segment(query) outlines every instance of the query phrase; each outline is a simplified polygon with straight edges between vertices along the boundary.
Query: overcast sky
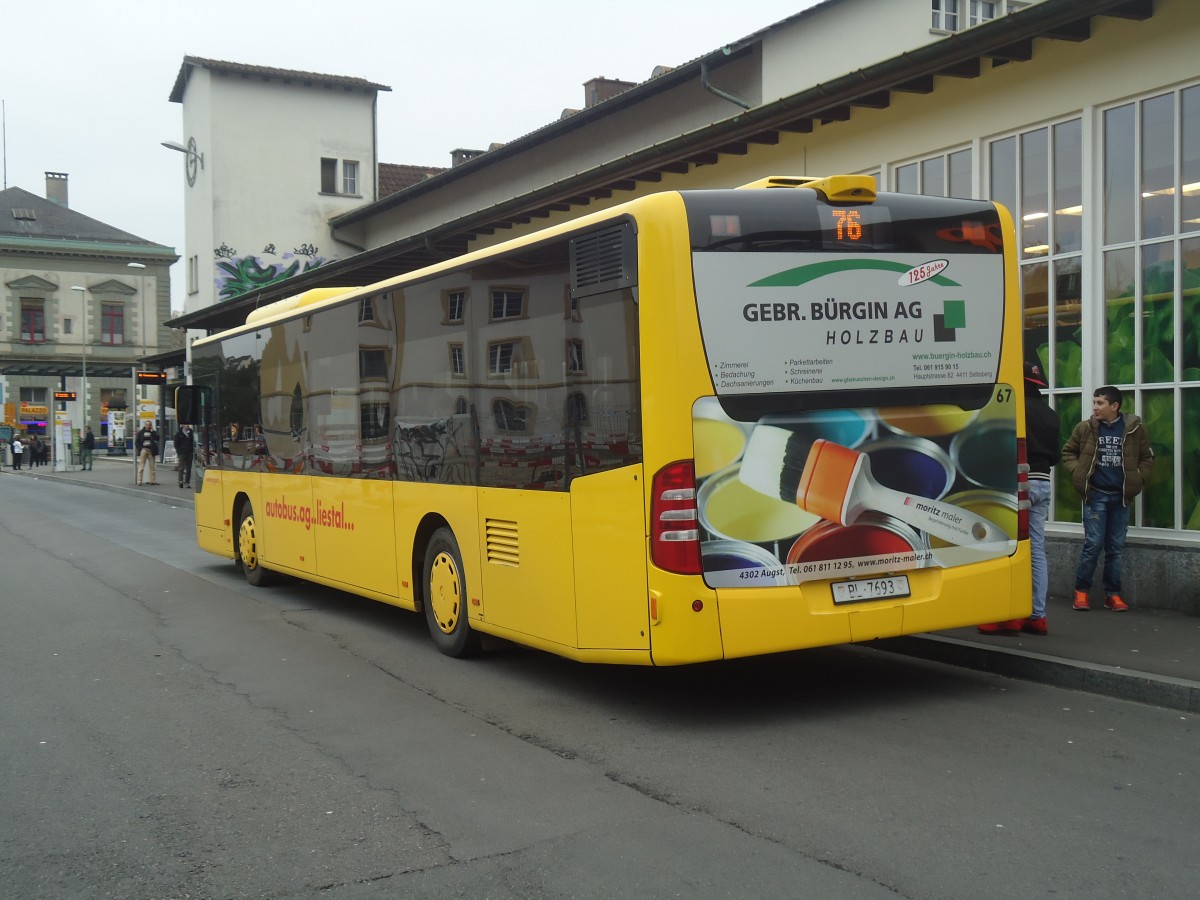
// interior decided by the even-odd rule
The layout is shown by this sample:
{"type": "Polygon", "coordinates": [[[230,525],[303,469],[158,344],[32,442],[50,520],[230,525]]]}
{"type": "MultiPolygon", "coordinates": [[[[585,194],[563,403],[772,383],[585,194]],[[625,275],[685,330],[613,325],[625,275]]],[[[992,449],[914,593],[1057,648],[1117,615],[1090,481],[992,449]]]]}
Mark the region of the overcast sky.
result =
{"type": "MultiPolygon", "coordinates": [[[[450,150],[513,140],[557,119],[564,108],[583,106],[583,82],[598,76],[638,82],[648,79],[656,65],[679,65],[813,5],[817,0],[610,0],[577,4],[568,0],[393,0],[344,4],[312,1],[210,0],[61,0],[53,3],[3,2],[0,95],[5,111],[3,185],[45,196],[45,171],[68,173],[70,207],[91,217],[184,254],[183,155],[160,146],[161,141],[182,141],[182,105],[168,101],[184,55],[362,78],[393,87],[378,95],[379,154],[382,162],[448,166],[450,150]]],[[[179,262],[172,268],[173,308],[182,310],[183,273],[179,262]]]]}

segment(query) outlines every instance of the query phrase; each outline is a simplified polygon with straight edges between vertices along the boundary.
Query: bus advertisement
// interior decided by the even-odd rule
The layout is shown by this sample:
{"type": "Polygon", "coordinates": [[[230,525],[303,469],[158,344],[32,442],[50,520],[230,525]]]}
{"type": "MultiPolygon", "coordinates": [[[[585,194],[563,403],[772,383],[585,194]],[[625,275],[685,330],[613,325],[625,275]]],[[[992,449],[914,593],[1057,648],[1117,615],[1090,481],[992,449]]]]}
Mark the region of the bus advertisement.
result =
{"type": "Polygon", "coordinates": [[[739,189],[659,193],[367,287],[310,291],[252,312],[245,325],[194,343],[191,384],[177,392],[179,416],[196,424],[196,525],[200,547],[233,560],[253,585],[287,574],[420,612],[441,652],[468,657],[487,634],[587,662],[665,665],[727,659],[978,624],[1028,616],[1031,590],[1024,449],[1021,318],[1011,217],[992,202],[879,193],[868,176],[773,178],[739,189]]]}

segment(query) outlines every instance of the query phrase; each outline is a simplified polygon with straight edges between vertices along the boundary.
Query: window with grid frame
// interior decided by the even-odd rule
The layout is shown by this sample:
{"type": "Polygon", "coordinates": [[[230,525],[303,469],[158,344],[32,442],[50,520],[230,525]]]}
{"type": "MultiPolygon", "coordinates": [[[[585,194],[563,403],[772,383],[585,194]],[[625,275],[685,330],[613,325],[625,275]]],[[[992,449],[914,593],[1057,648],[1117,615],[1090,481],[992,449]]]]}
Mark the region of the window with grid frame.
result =
{"type": "Polygon", "coordinates": [[[531,341],[527,336],[514,339],[490,342],[488,346],[488,376],[515,376],[521,378],[538,378],[538,368],[533,352],[531,341]]]}
{"type": "Polygon", "coordinates": [[[442,291],[443,315],[443,324],[461,324],[464,319],[467,290],[463,288],[453,288],[442,291]]]}
{"type": "Polygon", "coordinates": [[[25,343],[40,343],[45,342],[45,317],[44,302],[39,300],[22,300],[21,307],[21,341],[25,343]]]}
{"type": "Polygon", "coordinates": [[[897,192],[932,196],[972,198],[972,153],[969,148],[936,155],[895,167],[893,174],[894,187],[897,192]]]}
{"type": "Polygon", "coordinates": [[[584,352],[584,344],[582,339],[568,339],[566,343],[566,354],[567,370],[569,374],[579,375],[586,372],[584,352]]]}
{"type": "Polygon", "coordinates": [[[465,377],[465,349],[463,344],[459,343],[454,343],[449,345],[449,352],[451,372],[452,376],[457,377],[465,377]]]}
{"type": "Polygon", "coordinates": [[[125,343],[124,305],[119,303],[101,303],[101,318],[100,343],[107,345],[121,345],[125,343]]]}
{"type": "Polygon", "coordinates": [[[358,177],[359,166],[357,161],[344,160],[342,163],[342,193],[348,195],[355,195],[359,194],[358,177]]]}
{"type": "Polygon", "coordinates": [[[366,347],[360,347],[359,354],[360,382],[369,381],[386,381],[388,376],[387,353],[386,348],[366,347]]]}
{"type": "Polygon", "coordinates": [[[514,402],[504,398],[496,398],[492,404],[492,408],[495,425],[498,431],[513,433],[526,433],[530,428],[532,416],[528,405],[514,402]]]}
{"type": "Polygon", "coordinates": [[[358,320],[358,324],[372,323],[376,322],[375,297],[366,297],[361,299],[359,303],[358,320]]]}
{"type": "Polygon", "coordinates": [[[490,302],[490,321],[499,321],[525,317],[525,301],[527,289],[523,287],[494,287],[489,290],[490,302]]]}

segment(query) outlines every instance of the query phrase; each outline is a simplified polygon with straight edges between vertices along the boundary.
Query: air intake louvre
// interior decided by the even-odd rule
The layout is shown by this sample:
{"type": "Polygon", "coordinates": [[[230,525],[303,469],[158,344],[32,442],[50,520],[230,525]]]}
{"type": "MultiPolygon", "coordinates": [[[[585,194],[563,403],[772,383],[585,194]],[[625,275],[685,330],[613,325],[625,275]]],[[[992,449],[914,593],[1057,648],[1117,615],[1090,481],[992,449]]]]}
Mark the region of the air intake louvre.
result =
{"type": "Polygon", "coordinates": [[[512,566],[518,566],[520,561],[519,556],[519,541],[518,526],[515,521],[486,518],[485,523],[486,559],[490,563],[512,566]]]}
{"type": "Polygon", "coordinates": [[[633,286],[636,282],[635,273],[635,241],[633,226],[627,222],[573,238],[570,243],[571,297],[577,298],[633,286]]]}

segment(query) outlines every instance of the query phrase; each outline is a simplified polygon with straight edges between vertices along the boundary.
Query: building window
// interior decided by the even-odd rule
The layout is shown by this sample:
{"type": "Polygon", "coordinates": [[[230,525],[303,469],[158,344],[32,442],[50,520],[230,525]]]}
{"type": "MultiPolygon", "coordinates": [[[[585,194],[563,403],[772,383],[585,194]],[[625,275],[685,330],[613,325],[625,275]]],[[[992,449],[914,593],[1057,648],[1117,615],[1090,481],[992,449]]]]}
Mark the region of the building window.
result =
{"type": "Polygon", "coordinates": [[[518,404],[503,398],[496,398],[492,404],[492,408],[496,429],[503,432],[516,433],[526,433],[529,429],[531,422],[530,408],[524,404],[518,404]]]}
{"type": "Polygon", "coordinates": [[[514,357],[518,347],[518,342],[513,341],[490,343],[488,351],[489,366],[488,370],[490,375],[502,375],[512,373],[513,369],[514,357]]]}
{"type": "Polygon", "coordinates": [[[73,320],[70,318],[64,318],[63,323],[63,331],[64,335],[69,335],[73,334],[73,320]]]}
{"type": "Polygon", "coordinates": [[[938,155],[896,167],[894,171],[895,190],[902,193],[968,198],[972,197],[972,157],[969,148],[938,155]]]}
{"type": "Polygon", "coordinates": [[[566,401],[565,420],[568,425],[573,426],[587,424],[589,420],[587,398],[583,393],[575,392],[568,395],[566,401]]]}
{"type": "Polygon", "coordinates": [[[109,303],[102,303],[101,308],[101,334],[100,343],[107,345],[121,345],[125,343],[124,309],[123,304],[109,303]]]}
{"type": "Polygon", "coordinates": [[[524,304],[526,293],[525,288],[509,287],[491,288],[490,293],[491,302],[490,321],[498,321],[508,319],[520,318],[524,316],[524,304]]]}
{"type": "Polygon", "coordinates": [[[22,301],[21,308],[21,341],[27,343],[41,343],[45,341],[44,306],[43,301],[22,301]]]}
{"type": "Polygon", "coordinates": [[[199,289],[199,259],[198,255],[194,255],[188,258],[187,273],[187,290],[189,294],[197,293],[199,289]]]}
{"type": "Polygon", "coordinates": [[[586,373],[584,357],[584,347],[582,339],[568,339],[566,343],[566,363],[568,373],[577,375],[586,373]]]}
{"type": "Polygon", "coordinates": [[[531,343],[527,337],[508,340],[490,342],[488,346],[488,375],[493,376],[504,376],[511,375],[522,378],[538,378],[536,362],[533,356],[531,343]]]}
{"type": "Polygon", "coordinates": [[[932,0],[932,29],[954,32],[959,29],[959,7],[961,0],[932,0]]]}
{"type": "Polygon", "coordinates": [[[342,193],[348,195],[356,195],[359,193],[358,182],[358,163],[354,161],[343,161],[342,166],[342,193]]]}
{"type": "Polygon", "coordinates": [[[387,381],[387,357],[385,348],[359,348],[360,370],[359,377],[361,381],[387,381]]]}
{"type": "Polygon", "coordinates": [[[1116,384],[1124,393],[1123,410],[1138,414],[1145,423],[1157,461],[1131,516],[1131,525],[1200,531],[1200,406],[1200,331],[1192,325],[1200,318],[1200,173],[1200,84],[1108,108],[1102,116],[1102,220],[1098,223],[1102,244],[1103,305],[1091,331],[1104,349],[1101,365],[1072,409],[1080,419],[1089,399],[1086,388],[1099,384],[1116,384]]]}
{"type": "Polygon", "coordinates": [[[321,164],[320,175],[321,193],[325,193],[329,194],[336,193],[337,181],[337,160],[329,158],[321,158],[321,164]]]}
{"type": "MultiPolygon", "coordinates": [[[[1000,0],[931,0],[932,26],[933,30],[953,32],[985,23],[997,17],[1002,11],[1000,0]]],[[[1027,4],[1010,1],[1008,11],[1014,11],[1027,4]]]]}
{"type": "Polygon", "coordinates": [[[374,323],[376,319],[374,301],[374,297],[367,297],[360,300],[359,304],[358,321],[359,324],[374,323]]]}
{"type": "Polygon", "coordinates": [[[346,160],[340,161],[334,158],[321,158],[320,177],[321,193],[330,194],[338,194],[355,196],[359,194],[358,181],[359,164],[355,161],[346,160]],[[341,171],[340,185],[341,189],[339,192],[339,167],[341,171]]]}
{"type": "Polygon", "coordinates": [[[461,324],[464,318],[467,293],[466,289],[460,288],[455,288],[442,291],[441,297],[443,306],[443,324],[461,324]]]}
{"type": "Polygon", "coordinates": [[[450,344],[449,347],[451,374],[456,377],[465,377],[465,361],[464,346],[461,344],[450,344]]]}
{"type": "Polygon", "coordinates": [[[375,440],[388,437],[390,416],[390,402],[361,402],[360,407],[360,435],[363,440],[375,440]]]}

